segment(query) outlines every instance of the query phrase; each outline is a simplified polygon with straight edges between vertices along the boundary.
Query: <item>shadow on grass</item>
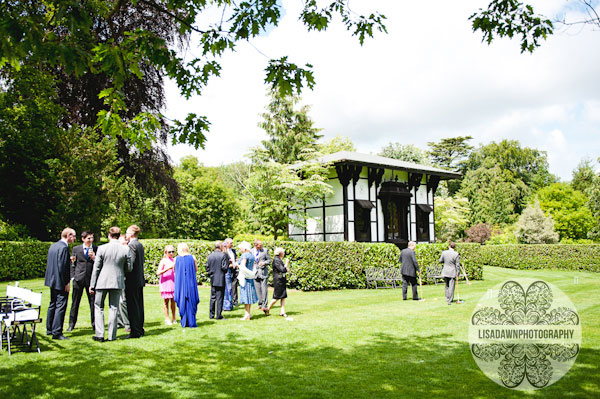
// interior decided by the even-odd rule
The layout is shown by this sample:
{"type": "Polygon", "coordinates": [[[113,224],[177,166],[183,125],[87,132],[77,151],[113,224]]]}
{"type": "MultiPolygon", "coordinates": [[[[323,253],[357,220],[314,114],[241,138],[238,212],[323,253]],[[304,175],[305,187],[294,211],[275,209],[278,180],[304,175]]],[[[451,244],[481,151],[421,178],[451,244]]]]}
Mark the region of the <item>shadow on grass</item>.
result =
{"type": "MultiPolygon", "coordinates": [[[[370,337],[366,343],[349,349],[300,343],[280,344],[276,335],[257,341],[245,339],[241,334],[231,333],[219,339],[187,338],[188,331],[181,330],[182,336],[165,348],[150,340],[118,345],[72,342],[66,355],[42,358],[34,354],[14,365],[4,358],[0,364],[0,374],[4,382],[0,387],[2,398],[31,398],[36,397],[67,398],[141,398],[150,397],[171,398],[192,397],[330,398],[350,397],[355,398],[391,397],[432,398],[522,398],[523,393],[498,386],[483,374],[472,359],[467,343],[455,341],[448,335],[397,338],[386,334],[370,337]]],[[[534,392],[530,397],[572,398],[579,397],[598,397],[600,390],[598,378],[600,353],[596,350],[582,349],[574,366],[568,374],[550,387],[534,392]]]]}

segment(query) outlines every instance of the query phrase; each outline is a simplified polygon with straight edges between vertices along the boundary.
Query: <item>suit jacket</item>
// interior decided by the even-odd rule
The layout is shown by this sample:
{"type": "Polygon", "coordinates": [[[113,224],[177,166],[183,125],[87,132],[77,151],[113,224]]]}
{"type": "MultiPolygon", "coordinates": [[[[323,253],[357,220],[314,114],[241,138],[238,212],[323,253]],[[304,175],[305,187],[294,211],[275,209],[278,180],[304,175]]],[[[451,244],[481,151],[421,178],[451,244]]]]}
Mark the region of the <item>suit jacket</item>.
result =
{"type": "MultiPolygon", "coordinates": [[[[268,278],[269,274],[269,266],[271,263],[271,258],[267,250],[263,248],[255,258],[255,269],[257,269],[257,273],[256,278],[259,279],[264,279],[268,278]],[[261,261],[265,263],[261,266],[258,265],[261,261]]],[[[256,252],[256,249],[252,249],[253,256],[256,252]]]]}
{"type": "Polygon", "coordinates": [[[124,275],[126,271],[131,271],[131,266],[129,254],[129,249],[123,245],[117,240],[112,239],[109,243],[100,246],[97,251],[91,277],[90,286],[93,290],[112,289],[125,289],[124,275]]]}
{"type": "MultiPolygon", "coordinates": [[[[237,278],[239,271],[237,268],[234,267],[230,269],[231,273],[231,277],[235,280],[237,278]]],[[[237,253],[235,249],[233,248],[231,248],[232,253],[233,251],[233,257],[234,255],[233,261],[236,262],[237,260],[237,253]]]]}
{"type": "Polygon", "coordinates": [[[225,287],[225,275],[229,266],[229,254],[216,250],[208,256],[207,261],[206,267],[206,271],[211,281],[211,286],[218,287],[225,287]]]}
{"type": "Polygon", "coordinates": [[[58,290],[63,291],[70,280],[70,260],[68,244],[61,240],[50,246],[47,258],[47,266],[45,276],[45,286],[58,290]]]}
{"type": "Polygon", "coordinates": [[[402,265],[401,268],[401,274],[407,276],[416,277],[416,272],[420,271],[416,257],[415,251],[409,248],[406,248],[401,251],[400,257],[400,261],[402,265]]]}
{"type": "Polygon", "coordinates": [[[127,287],[145,287],[144,268],[144,264],[145,258],[143,245],[136,239],[129,241],[128,247],[131,260],[132,270],[125,274],[127,287]]]}
{"type": "Polygon", "coordinates": [[[460,264],[459,256],[458,252],[453,250],[449,249],[444,251],[443,251],[440,257],[439,262],[444,264],[442,271],[442,277],[456,278],[459,272],[460,264]]]}
{"type": "MultiPolygon", "coordinates": [[[[79,245],[74,247],[72,251],[72,255],[76,258],[74,263],[71,267],[71,271],[70,276],[74,281],[74,285],[77,285],[79,287],[90,287],[91,276],[93,268],[94,262],[90,257],[86,258],[84,250],[83,245],[79,245]]],[[[98,247],[92,244],[92,249],[94,253],[97,253],[98,247]]]]}

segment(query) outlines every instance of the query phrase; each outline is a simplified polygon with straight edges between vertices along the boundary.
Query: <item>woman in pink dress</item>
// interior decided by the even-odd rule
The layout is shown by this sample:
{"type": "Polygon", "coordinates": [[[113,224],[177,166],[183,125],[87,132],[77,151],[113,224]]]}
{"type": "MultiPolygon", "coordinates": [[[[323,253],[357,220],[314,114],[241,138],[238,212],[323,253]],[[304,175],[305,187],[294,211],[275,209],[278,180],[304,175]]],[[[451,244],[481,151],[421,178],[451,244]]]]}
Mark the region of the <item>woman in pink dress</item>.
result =
{"type": "Polygon", "coordinates": [[[159,290],[164,301],[165,324],[170,325],[176,322],[176,315],[175,317],[176,305],[174,299],[175,277],[174,271],[175,265],[174,252],[175,254],[175,249],[172,245],[167,245],[164,250],[164,254],[158,266],[157,275],[160,276],[160,283],[159,290]],[[170,303],[172,317],[169,319],[169,301],[170,303]]]}

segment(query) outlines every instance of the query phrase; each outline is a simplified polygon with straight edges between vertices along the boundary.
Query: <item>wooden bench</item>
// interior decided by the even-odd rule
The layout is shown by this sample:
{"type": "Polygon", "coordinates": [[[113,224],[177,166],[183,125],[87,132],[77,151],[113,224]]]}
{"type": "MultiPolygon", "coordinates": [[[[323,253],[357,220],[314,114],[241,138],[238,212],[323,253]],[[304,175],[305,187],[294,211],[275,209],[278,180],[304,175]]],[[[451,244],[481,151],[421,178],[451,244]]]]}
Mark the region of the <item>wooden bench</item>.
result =
{"type": "MultiPolygon", "coordinates": [[[[432,280],[434,284],[437,284],[439,279],[443,281],[442,270],[444,264],[433,264],[426,267],[426,279],[428,282],[432,280]]],[[[462,266],[457,277],[457,284],[461,277],[464,279],[467,278],[464,276],[462,266]]]]}
{"type": "Polygon", "coordinates": [[[34,343],[35,348],[39,354],[40,352],[39,344],[36,333],[36,325],[41,322],[40,313],[42,297],[42,293],[37,293],[25,288],[18,287],[18,282],[15,286],[7,285],[6,297],[0,299],[0,347],[3,351],[4,345],[6,339],[9,356],[13,349],[18,348],[26,349],[32,352],[34,343]]]}
{"type": "Polygon", "coordinates": [[[384,268],[379,268],[371,267],[365,269],[365,271],[367,282],[367,288],[371,288],[369,287],[372,286],[376,289],[381,288],[397,288],[397,282],[399,282],[398,286],[401,287],[402,285],[402,276],[399,268],[392,267],[384,268]]]}

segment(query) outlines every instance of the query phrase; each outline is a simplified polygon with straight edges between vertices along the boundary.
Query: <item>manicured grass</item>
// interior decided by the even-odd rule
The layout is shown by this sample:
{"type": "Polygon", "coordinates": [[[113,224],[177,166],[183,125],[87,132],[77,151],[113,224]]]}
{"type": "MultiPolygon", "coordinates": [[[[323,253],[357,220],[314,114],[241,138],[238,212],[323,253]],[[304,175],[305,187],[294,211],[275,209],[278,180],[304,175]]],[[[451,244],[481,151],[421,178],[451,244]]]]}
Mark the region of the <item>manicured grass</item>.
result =
{"type": "MultiPolygon", "coordinates": [[[[515,398],[519,397],[584,398],[600,397],[600,274],[554,271],[521,271],[488,267],[484,271],[485,280],[459,286],[465,304],[448,306],[444,302],[442,285],[424,287],[425,302],[401,301],[401,290],[352,290],[317,292],[289,292],[287,311],[293,322],[277,316],[279,309],[275,307],[270,318],[255,312],[252,321],[241,321],[242,309],[226,313],[226,319],[218,322],[208,319],[209,288],[200,286],[199,328],[183,329],[179,326],[165,326],[158,287],[147,287],[144,291],[146,310],[146,336],[140,339],[101,343],[92,342],[87,303],[81,304],[78,326],[67,341],[54,341],[46,337],[44,325],[39,328],[42,353],[0,353],[0,397],[5,398],[196,398],[289,398],[341,397],[464,398],[515,398]],[[467,339],[469,319],[478,301],[488,289],[511,277],[541,278],[556,285],[568,295],[578,310],[582,324],[583,342],[578,358],[569,373],[550,387],[527,394],[500,387],[482,373],[471,356],[467,339]]],[[[43,291],[45,301],[49,295],[41,280],[21,281],[21,286],[43,291]]],[[[4,292],[6,283],[0,283],[0,292],[4,292]]],[[[127,335],[119,329],[118,339],[127,335]]]]}

